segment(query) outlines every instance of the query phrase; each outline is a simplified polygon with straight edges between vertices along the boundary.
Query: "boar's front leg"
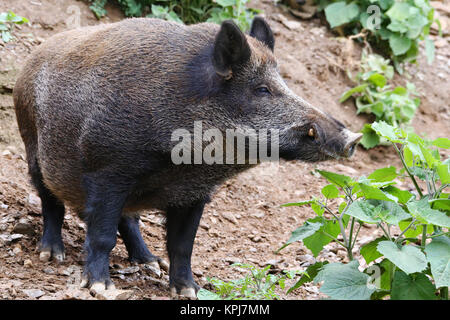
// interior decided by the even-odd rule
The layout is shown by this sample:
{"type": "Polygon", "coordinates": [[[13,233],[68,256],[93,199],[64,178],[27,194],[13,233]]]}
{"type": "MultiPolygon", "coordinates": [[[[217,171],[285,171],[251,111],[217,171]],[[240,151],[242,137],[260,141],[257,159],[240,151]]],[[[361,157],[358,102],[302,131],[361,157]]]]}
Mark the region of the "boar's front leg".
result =
{"type": "Polygon", "coordinates": [[[118,230],[118,226],[126,199],[129,192],[130,186],[122,181],[116,181],[104,173],[102,174],[94,174],[84,177],[84,185],[86,194],[85,215],[85,219],[87,226],[87,232],[85,244],[87,256],[81,287],[89,287],[96,291],[106,290],[114,287],[109,274],[109,254],[116,244],[116,235],[118,230]]]}
{"type": "Polygon", "coordinates": [[[199,287],[193,280],[191,268],[191,258],[194,240],[206,201],[199,201],[187,207],[169,207],[167,210],[167,220],[166,224],[167,232],[167,248],[170,262],[169,275],[170,278],[169,283],[172,296],[181,295],[190,298],[195,298],[199,287]]]}

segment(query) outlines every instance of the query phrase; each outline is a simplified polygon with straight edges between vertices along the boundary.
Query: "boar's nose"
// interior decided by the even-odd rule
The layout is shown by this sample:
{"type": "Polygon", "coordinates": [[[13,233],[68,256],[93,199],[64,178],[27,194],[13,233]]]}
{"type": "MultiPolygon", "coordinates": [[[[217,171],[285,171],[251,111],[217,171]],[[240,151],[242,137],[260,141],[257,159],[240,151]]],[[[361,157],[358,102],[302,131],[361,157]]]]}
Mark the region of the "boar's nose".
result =
{"type": "Polygon", "coordinates": [[[356,148],[356,146],[361,139],[363,135],[360,133],[354,133],[348,130],[344,130],[347,132],[345,132],[347,136],[347,143],[345,144],[344,151],[344,156],[349,158],[353,155],[356,148]]]}

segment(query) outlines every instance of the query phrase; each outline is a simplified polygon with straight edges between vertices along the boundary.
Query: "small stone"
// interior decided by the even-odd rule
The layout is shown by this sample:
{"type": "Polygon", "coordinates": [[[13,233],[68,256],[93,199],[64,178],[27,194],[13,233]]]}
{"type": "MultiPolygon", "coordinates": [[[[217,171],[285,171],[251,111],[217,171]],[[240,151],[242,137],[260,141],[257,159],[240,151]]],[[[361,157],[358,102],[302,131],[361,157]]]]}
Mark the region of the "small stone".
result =
{"type": "Polygon", "coordinates": [[[36,195],[32,193],[30,193],[28,197],[28,202],[30,205],[39,206],[41,205],[41,199],[36,195]]]}
{"type": "Polygon", "coordinates": [[[123,269],[115,270],[114,273],[125,274],[132,274],[138,272],[140,270],[139,266],[134,266],[126,268],[123,269]]]}
{"type": "Polygon", "coordinates": [[[44,295],[45,293],[44,291],[37,289],[23,289],[22,291],[28,296],[31,298],[37,299],[38,298],[44,295]]]}
{"type": "Polygon", "coordinates": [[[228,212],[222,212],[222,214],[223,218],[224,218],[229,221],[233,223],[234,224],[238,224],[238,221],[237,220],[233,214],[234,213],[228,212]]]}
{"type": "Polygon", "coordinates": [[[280,263],[284,261],[284,259],[282,258],[280,259],[274,259],[268,260],[262,264],[263,267],[269,265],[273,266],[271,267],[275,267],[280,263]]]}
{"type": "Polygon", "coordinates": [[[94,298],[90,295],[89,290],[85,289],[81,289],[77,286],[70,286],[63,292],[62,293],[62,299],[67,300],[94,300],[94,298]]]}
{"type": "Polygon", "coordinates": [[[241,260],[239,258],[235,257],[227,257],[223,260],[226,262],[230,264],[230,265],[236,263],[241,263],[241,260]]]}
{"type": "Polygon", "coordinates": [[[95,298],[99,299],[100,300],[127,300],[132,296],[133,292],[132,290],[128,290],[110,289],[111,290],[107,290],[100,292],[95,293],[95,298]]]}
{"type": "Polygon", "coordinates": [[[208,232],[209,236],[214,237],[219,237],[219,235],[220,235],[218,231],[214,229],[210,229],[208,232]]]}
{"type": "Polygon", "coordinates": [[[14,232],[18,234],[20,234],[32,236],[35,234],[34,226],[29,222],[25,219],[22,219],[14,226],[13,231],[14,232]]]}
{"type": "Polygon", "coordinates": [[[4,242],[5,244],[9,244],[15,241],[15,240],[23,238],[23,235],[21,234],[0,234],[0,240],[4,242]]]}
{"type": "Polygon", "coordinates": [[[199,277],[202,277],[203,276],[203,272],[199,270],[193,270],[193,274],[199,277]]]}
{"type": "Polygon", "coordinates": [[[301,28],[301,23],[297,21],[289,20],[285,20],[281,21],[283,25],[289,29],[290,30],[296,30],[301,28]]]}
{"type": "Polygon", "coordinates": [[[20,246],[15,246],[13,249],[13,253],[16,255],[22,253],[22,250],[20,246]]]}
{"type": "Polygon", "coordinates": [[[143,268],[146,272],[152,274],[150,275],[154,275],[158,278],[160,278],[162,274],[161,271],[161,270],[157,262],[153,263],[148,263],[144,264],[143,268]]]}
{"type": "Polygon", "coordinates": [[[2,152],[2,156],[7,157],[5,158],[11,159],[13,154],[12,155],[11,151],[7,150],[5,150],[2,152]]]}
{"type": "Polygon", "coordinates": [[[33,267],[33,264],[31,260],[29,259],[25,259],[23,263],[24,267],[30,268],[33,267]]]}
{"type": "Polygon", "coordinates": [[[260,242],[262,240],[261,236],[252,234],[253,235],[249,235],[249,239],[256,243],[260,242]]]}
{"type": "Polygon", "coordinates": [[[55,270],[54,269],[50,267],[47,267],[43,269],[43,272],[47,274],[54,274],[55,272],[55,270]]]}
{"type": "Polygon", "coordinates": [[[210,229],[210,225],[204,221],[201,221],[200,223],[200,227],[206,230],[209,230],[210,229]]]}

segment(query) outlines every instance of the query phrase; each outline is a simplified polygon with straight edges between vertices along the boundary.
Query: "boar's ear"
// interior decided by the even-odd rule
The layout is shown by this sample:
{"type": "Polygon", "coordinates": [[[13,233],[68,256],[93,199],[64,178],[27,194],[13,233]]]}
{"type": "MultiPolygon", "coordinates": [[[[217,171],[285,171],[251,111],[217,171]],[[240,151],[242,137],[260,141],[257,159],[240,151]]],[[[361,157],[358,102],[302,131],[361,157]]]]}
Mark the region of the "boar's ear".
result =
{"type": "Polygon", "coordinates": [[[217,74],[228,80],[232,77],[232,67],[246,62],[250,59],[251,51],[245,36],[234,22],[230,20],[227,20],[222,23],[220,30],[215,39],[213,54],[213,64],[217,74]]]}
{"type": "Polygon", "coordinates": [[[261,17],[256,16],[254,19],[251,26],[250,35],[251,36],[257,39],[267,45],[271,50],[273,53],[275,41],[273,33],[270,27],[266,21],[261,17]]]}

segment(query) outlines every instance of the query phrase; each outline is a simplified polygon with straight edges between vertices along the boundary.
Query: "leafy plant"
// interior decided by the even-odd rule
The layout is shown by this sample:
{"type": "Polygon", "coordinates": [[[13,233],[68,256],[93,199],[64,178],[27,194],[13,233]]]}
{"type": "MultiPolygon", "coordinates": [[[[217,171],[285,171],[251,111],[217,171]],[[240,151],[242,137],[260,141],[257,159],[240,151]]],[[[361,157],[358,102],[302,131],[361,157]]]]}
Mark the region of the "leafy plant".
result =
{"type": "Polygon", "coordinates": [[[17,15],[13,12],[11,11],[7,11],[9,12],[4,12],[0,13],[0,27],[1,37],[3,42],[6,43],[13,39],[14,38],[11,33],[13,29],[15,24],[19,24],[18,25],[29,22],[29,20],[23,17],[17,15]]]}
{"type": "Polygon", "coordinates": [[[428,36],[433,22],[438,21],[434,17],[434,9],[430,4],[429,0],[356,0],[352,1],[318,0],[320,9],[324,10],[326,18],[331,28],[340,29],[342,33],[354,35],[358,34],[363,37],[367,37],[370,43],[380,50],[393,61],[396,68],[401,71],[400,64],[404,62],[415,62],[419,51],[418,41],[425,41],[427,59],[430,65],[434,58],[434,43],[428,36]]]}
{"type": "Polygon", "coordinates": [[[284,290],[285,286],[286,277],[292,279],[298,272],[294,271],[276,275],[269,273],[271,266],[269,265],[261,269],[258,268],[249,264],[234,263],[232,266],[248,269],[249,273],[243,278],[227,282],[214,278],[206,278],[214,287],[215,293],[201,288],[197,294],[198,300],[268,300],[279,299],[278,295],[275,292],[277,285],[284,290]]]}
{"type": "MultiPolygon", "coordinates": [[[[352,96],[355,97],[355,102],[357,109],[357,113],[367,113],[375,115],[375,121],[385,121],[390,124],[396,126],[405,126],[411,122],[420,103],[420,100],[413,84],[408,82],[406,87],[398,86],[393,88],[388,83],[393,77],[394,71],[388,60],[376,54],[367,54],[363,51],[361,63],[361,70],[354,79],[356,86],[343,93],[339,101],[342,103],[352,96]]],[[[362,133],[364,134],[361,143],[365,148],[372,148],[380,143],[379,137],[367,124],[363,129],[362,133]]]]}
{"type": "MultiPolygon", "coordinates": [[[[250,23],[256,13],[261,11],[245,7],[249,0],[183,0],[179,1],[161,0],[118,0],[119,3],[126,16],[135,16],[133,17],[145,16],[159,18],[167,20],[189,24],[208,21],[209,22],[220,23],[225,20],[230,19],[234,20],[244,31],[250,27],[250,23]]],[[[105,6],[108,0],[94,0],[90,7],[98,19],[106,15],[105,6]]]]}
{"type": "Polygon", "coordinates": [[[450,194],[443,191],[450,186],[450,159],[441,161],[438,148],[450,149],[450,140],[445,138],[427,140],[381,121],[370,125],[374,131],[393,145],[404,167],[400,170],[392,166],[376,170],[367,177],[362,176],[357,180],[351,177],[326,171],[316,170],[330,183],[322,189],[320,198],[316,197],[306,201],[285,204],[284,206],[299,206],[310,205],[317,216],[306,221],[304,225],[294,230],[288,241],[278,251],[296,241],[301,241],[316,257],[325,245],[333,241],[343,247],[347,253],[349,263],[329,263],[319,262],[309,267],[313,270],[311,278],[305,279],[303,275],[292,289],[296,288],[309,281],[322,282],[321,291],[334,299],[380,299],[388,295],[392,299],[448,299],[448,286],[450,286],[450,216],[450,194]],[[361,248],[360,253],[369,266],[361,272],[359,262],[353,258],[353,250],[361,228],[365,224],[375,224],[383,233],[382,237],[375,239],[361,248]],[[410,178],[415,188],[415,193],[395,187],[396,179],[410,178]],[[328,202],[333,199],[343,199],[337,209],[333,209],[328,202]],[[419,182],[427,188],[425,194],[419,186],[419,182]]]}
{"type": "Polygon", "coordinates": [[[248,10],[245,5],[249,0],[216,0],[216,2],[220,7],[211,9],[211,17],[207,21],[209,22],[220,23],[223,21],[231,19],[242,29],[245,31],[249,29],[251,22],[256,14],[261,12],[260,10],[249,8],[248,10]]]}

